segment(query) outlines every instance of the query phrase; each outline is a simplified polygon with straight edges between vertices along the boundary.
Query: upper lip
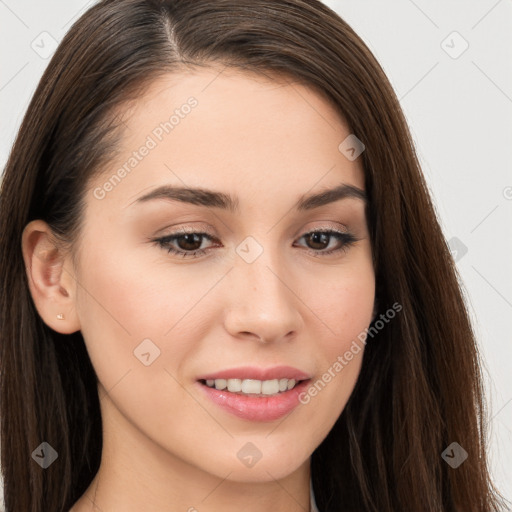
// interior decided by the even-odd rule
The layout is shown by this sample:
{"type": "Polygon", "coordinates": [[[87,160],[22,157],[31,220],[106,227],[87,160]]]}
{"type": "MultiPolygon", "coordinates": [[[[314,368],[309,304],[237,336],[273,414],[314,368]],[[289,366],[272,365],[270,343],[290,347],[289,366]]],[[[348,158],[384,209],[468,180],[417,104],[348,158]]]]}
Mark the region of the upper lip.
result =
{"type": "Polygon", "coordinates": [[[251,366],[246,366],[227,369],[217,372],[203,375],[198,378],[198,380],[232,379],[248,379],[261,380],[261,381],[285,378],[299,380],[305,380],[311,378],[308,374],[294,367],[283,365],[278,366],[263,368],[251,366]]]}

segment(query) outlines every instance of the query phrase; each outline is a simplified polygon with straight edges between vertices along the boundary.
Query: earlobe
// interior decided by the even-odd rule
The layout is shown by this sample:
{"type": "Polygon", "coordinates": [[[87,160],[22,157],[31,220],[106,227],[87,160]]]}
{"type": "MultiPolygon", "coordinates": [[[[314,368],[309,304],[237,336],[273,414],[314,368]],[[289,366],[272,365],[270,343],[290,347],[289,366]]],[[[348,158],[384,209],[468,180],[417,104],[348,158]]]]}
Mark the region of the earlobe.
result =
{"type": "Polygon", "coordinates": [[[41,220],[35,220],[26,225],[22,235],[22,249],[29,287],[36,309],[45,323],[54,330],[63,334],[70,334],[79,330],[80,326],[75,304],[76,296],[76,283],[70,265],[70,260],[58,244],[48,224],[41,220]]]}

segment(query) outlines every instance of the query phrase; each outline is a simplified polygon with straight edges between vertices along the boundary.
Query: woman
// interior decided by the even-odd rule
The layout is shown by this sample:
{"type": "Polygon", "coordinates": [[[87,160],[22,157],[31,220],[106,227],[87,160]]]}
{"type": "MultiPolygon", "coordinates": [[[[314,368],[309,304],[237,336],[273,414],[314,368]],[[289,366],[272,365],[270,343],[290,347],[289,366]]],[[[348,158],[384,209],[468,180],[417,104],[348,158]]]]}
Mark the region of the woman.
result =
{"type": "Polygon", "coordinates": [[[353,30],[325,5],[313,0],[204,1],[108,0],[97,3],[77,21],[56,51],[33,97],[7,165],[1,192],[1,335],[2,463],[6,511],[220,510],[419,511],[498,511],[501,498],[490,481],[486,459],[485,411],[477,349],[452,260],[439,226],[398,101],[378,62],[353,30]]]}

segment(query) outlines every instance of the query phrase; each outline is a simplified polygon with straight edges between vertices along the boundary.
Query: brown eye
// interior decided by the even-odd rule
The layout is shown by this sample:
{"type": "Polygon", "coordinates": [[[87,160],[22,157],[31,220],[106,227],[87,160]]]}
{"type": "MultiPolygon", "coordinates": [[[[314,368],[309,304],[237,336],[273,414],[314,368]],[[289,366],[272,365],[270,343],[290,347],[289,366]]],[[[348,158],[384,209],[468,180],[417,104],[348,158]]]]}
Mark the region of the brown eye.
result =
{"type": "Polygon", "coordinates": [[[347,251],[350,246],[359,240],[355,236],[347,232],[340,232],[333,230],[318,230],[307,233],[300,238],[305,238],[308,250],[316,256],[322,256],[331,254],[342,250],[347,251]],[[338,240],[338,246],[327,250],[332,239],[338,240]]]}
{"type": "Polygon", "coordinates": [[[181,231],[158,239],[152,240],[160,247],[166,249],[168,253],[175,254],[184,258],[197,256],[206,253],[209,248],[211,247],[201,248],[202,242],[206,239],[213,242],[215,239],[207,233],[199,232],[195,232],[185,233],[181,231]]]}
{"type": "Polygon", "coordinates": [[[197,250],[201,247],[202,241],[202,235],[198,233],[191,233],[175,237],[177,244],[179,248],[188,251],[192,251],[197,250]]]}
{"type": "Polygon", "coordinates": [[[305,239],[309,241],[309,246],[314,249],[320,250],[325,249],[328,245],[331,237],[332,236],[324,232],[314,232],[304,235],[305,239]]]}

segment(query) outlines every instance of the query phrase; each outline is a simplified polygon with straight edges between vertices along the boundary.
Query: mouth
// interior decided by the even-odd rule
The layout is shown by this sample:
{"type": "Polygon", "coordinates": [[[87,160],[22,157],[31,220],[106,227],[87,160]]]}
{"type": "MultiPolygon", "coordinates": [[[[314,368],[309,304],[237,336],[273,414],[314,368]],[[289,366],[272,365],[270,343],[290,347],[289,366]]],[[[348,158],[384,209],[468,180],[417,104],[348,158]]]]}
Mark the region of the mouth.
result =
{"type": "Polygon", "coordinates": [[[231,378],[229,379],[200,379],[199,382],[205,386],[221,391],[225,390],[231,393],[248,396],[266,397],[279,395],[293,389],[301,383],[310,379],[304,379],[300,380],[284,378],[267,380],[231,378]]]}
{"type": "MultiPolygon", "coordinates": [[[[247,421],[256,422],[265,422],[277,420],[291,413],[300,403],[301,394],[305,392],[310,384],[312,378],[304,373],[296,371],[287,377],[259,379],[251,378],[244,378],[239,374],[233,377],[232,372],[208,376],[213,378],[201,378],[196,381],[199,393],[210,403],[214,404],[219,410],[247,421]]],[[[259,376],[264,375],[268,376],[270,372],[260,372],[259,376]]],[[[252,372],[251,377],[255,377],[258,372],[252,372]]]]}
{"type": "Polygon", "coordinates": [[[264,422],[276,420],[290,413],[301,403],[300,398],[311,382],[313,376],[289,366],[280,366],[266,369],[251,367],[241,367],[201,376],[195,381],[199,391],[209,402],[214,404],[222,410],[245,420],[253,422],[264,422]]]}

